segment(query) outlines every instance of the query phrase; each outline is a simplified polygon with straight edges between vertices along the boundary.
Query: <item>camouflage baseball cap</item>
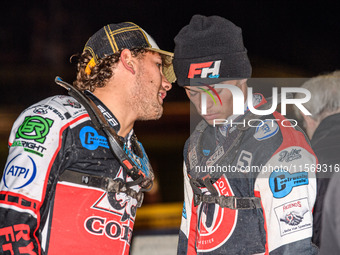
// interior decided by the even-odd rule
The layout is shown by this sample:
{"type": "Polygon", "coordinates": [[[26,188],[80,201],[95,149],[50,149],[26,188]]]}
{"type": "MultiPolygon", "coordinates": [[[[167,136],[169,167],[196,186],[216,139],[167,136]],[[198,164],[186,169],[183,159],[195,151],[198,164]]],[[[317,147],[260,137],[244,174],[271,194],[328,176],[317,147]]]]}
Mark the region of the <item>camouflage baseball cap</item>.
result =
{"type": "Polygon", "coordinates": [[[86,69],[90,74],[90,68],[96,64],[98,60],[106,56],[109,56],[124,49],[144,48],[151,51],[157,52],[163,56],[164,63],[163,64],[163,74],[170,83],[176,82],[176,77],[172,66],[173,53],[161,50],[151,36],[139,26],[131,22],[124,22],[122,23],[106,25],[89,38],[84,48],[84,51],[88,50],[92,55],[93,58],[90,64],[86,69]]]}

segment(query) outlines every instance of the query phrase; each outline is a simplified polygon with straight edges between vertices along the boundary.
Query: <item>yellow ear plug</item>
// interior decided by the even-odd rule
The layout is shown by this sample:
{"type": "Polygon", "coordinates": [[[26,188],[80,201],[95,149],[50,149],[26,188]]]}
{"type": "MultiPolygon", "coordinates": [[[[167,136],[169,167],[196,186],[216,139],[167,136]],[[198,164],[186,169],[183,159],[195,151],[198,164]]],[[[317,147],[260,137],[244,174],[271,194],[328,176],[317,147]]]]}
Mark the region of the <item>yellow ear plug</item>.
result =
{"type": "Polygon", "coordinates": [[[85,69],[85,73],[89,75],[91,74],[91,70],[96,64],[94,58],[92,58],[88,63],[85,69]]]}

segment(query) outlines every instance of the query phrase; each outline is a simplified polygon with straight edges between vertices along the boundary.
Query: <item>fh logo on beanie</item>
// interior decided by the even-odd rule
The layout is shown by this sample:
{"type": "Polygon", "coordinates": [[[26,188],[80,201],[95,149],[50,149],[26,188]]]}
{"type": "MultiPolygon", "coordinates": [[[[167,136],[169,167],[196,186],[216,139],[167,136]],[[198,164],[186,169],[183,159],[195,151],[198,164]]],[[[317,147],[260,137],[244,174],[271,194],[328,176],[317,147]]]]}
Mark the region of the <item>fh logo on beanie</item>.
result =
{"type": "Polygon", "coordinates": [[[220,75],[219,74],[221,62],[221,60],[216,60],[218,61],[212,61],[200,63],[191,63],[190,66],[188,76],[189,80],[191,78],[219,78],[220,75]]]}

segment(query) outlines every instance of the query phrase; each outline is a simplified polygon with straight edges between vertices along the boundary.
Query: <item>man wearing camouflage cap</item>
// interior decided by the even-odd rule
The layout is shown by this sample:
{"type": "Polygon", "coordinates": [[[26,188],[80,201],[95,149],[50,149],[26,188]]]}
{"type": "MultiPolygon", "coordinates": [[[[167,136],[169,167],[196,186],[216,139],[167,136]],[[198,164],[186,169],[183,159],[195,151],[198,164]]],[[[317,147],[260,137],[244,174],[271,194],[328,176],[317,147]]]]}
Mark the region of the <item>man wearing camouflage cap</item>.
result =
{"type": "Polygon", "coordinates": [[[133,127],[136,120],[148,120],[161,118],[163,110],[163,101],[175,78],[172,67],[172,53],[160,50],[151,37],[136,24],[129,22],[110,24],[97,31],[88,41],[78,61],[76,81],[71,86],[57,77],[56,82],[68,90],[71,96],[54,96],[41,101],[29,107],[18,117],[12,129],[9,140],[9,154],[0,185],[0,254],[129,254],[130,243],[137,209],[142,203],[144,191],[149,190],[152,185],[153,175],[146,153],[134,134],[133,127]]]}

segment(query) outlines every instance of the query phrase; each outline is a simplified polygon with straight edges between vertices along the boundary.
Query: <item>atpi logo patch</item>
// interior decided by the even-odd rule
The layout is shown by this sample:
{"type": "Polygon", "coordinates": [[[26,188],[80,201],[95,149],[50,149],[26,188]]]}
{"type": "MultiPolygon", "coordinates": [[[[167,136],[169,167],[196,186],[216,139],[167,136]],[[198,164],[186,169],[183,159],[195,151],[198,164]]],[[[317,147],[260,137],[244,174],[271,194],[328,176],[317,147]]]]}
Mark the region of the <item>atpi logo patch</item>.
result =
{"type": "Polygon", "coordinates": [[[34,161],[31,157],[27,155],[25,156],[21,154],[19,154],[9,161],[9,162],[6,166],[3,175],[3,182],[5,187],[11,189],[19,189],[24,187],[30,184],[35,179],[37,171],[36,163],[34,161]]]}
{"type": "Polygon", "coordinates": [[[33,140],[39,143],[43,144],[45,141],[46,137],[49,132],[52,125],[54,121],[48,118],[44,118],[40,116],[27,116],[24,121],[18,129],[17,133],[16,134],[16,138],[21,138],[29,140],[33,140]]]}

